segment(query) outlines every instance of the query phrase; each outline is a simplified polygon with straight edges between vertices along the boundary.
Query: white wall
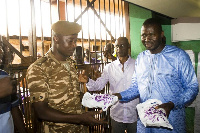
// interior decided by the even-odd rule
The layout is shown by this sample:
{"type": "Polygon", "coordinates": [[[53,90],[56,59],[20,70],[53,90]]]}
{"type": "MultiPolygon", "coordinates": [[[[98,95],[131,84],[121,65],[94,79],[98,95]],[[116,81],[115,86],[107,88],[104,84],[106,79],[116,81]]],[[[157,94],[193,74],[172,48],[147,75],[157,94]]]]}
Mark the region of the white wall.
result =
{"type": "Polygon", "coordinates": [[[174,19],[171,21],[172,25],[171,28],[172,26],[172,42],[182,41],[199,40],[200,40],[200,16],[199,18],[195,17],[197,18],[183,17],[185,18],[180,18],[174,19]]]}

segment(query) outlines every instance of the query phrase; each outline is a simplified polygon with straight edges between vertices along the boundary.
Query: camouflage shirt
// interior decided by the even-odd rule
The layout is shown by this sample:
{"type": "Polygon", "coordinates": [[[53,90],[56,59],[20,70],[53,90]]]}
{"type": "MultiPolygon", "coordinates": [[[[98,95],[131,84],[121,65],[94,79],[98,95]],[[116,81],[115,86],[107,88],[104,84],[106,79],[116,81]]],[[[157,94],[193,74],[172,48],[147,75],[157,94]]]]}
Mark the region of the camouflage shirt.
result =
{"type": "MultiPolygon", "coordinates": [[[[31,103],[41,101],[46,101],[51,108],[58,110],[65,113],[80,114],[84,112],[81,107],[80,98],[80,93],[78,81],[77,71],[74,64],[72,59],[68,58],[65,62],[61,62],[57,61],[54,56],[50,51],[46,56],[39,59],[31,65],[29,66],[26,77],[27,79],[28,86],[30,93],[31,103]]],[[[57,123],[49,122],[45,121],[44,123],[43,121],[43,131],[41,132],[49,133],[47,132],[54,133],[83,133],[87,132],[87,127],[81,125],[61,123],[57,123]]]]}

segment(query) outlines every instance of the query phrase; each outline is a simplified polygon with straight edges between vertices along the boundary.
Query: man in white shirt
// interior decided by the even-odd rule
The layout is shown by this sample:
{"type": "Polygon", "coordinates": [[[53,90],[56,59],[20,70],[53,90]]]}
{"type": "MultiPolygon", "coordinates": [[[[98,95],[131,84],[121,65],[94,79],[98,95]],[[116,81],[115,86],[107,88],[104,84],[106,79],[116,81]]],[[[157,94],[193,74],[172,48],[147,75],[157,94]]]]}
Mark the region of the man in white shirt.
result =
{"type": "MultiPolygon", "coordinates": [[[[103,89],[108,82],[110,83],[110,88],[109,93],[111,94],[120,92],[127,89],[130,86],[133,73],[134,72],[135,60],[131,58],[128,54],[128,51],[130,47],[130,43],[129,45],[128,40],[126,37],[119,37],[116,43],[116,51],[118,56],[117,60],[114,61],[106,65],[102,73],[101,77],[100,77],[95,81],[91,79],[89,79],[87,75],[83,74],[79,76],[79,81],[82,82],[87,82],[86,87],[87,87],[89,91],[99,91],[103,89]]],[[[136,99],[129,102],[119,102],[119,101],[114,105],[111,107],[110,112],[112,131],[112,133],[124,133],[126,129],[127,133],[134,133],[136,132],[137,118],[136,106],[139,102],[139,99],[136,99]]]]}

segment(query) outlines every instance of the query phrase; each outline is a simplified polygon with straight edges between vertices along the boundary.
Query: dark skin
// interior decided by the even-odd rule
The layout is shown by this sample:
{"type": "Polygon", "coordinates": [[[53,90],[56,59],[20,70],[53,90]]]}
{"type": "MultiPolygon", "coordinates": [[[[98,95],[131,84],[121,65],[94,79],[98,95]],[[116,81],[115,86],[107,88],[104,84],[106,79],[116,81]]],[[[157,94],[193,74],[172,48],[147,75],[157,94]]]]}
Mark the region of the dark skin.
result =
{"type": "Polygon", "coordinates": [[[162,43],[162,39],[163,35],[161,31],[158,30],[157,26],[153,25],[149,25],[145,26],[142,26],[141,31],[141,40],[143,44],[146,48],[148,50],[152,53],[150,54],[156,54],[161,52],[165,46],[166,45],[162,43]]]}
{"type": "MultiPolygon", "coordinates": [[[[1,78],[0,81],[0,86],[1,84],[0,89],[0,98],[2,98],[12,94],[15,90],[16,91],[15,89],[14,91],[13,84],[15,83],[15,79],[14,81],[11,77],[6,76],[8,77],[1,78]]],[[[0,46],[0,66],[3,67],[3,63],[5,59],[4,58],[4,50],[2,46],[0,46]]]]}
{"type": "MultiPolygon", "coordinates": [[[[123,38],[121,38],[117,40],[116,49],[116,50],[119,60],[123,67],[122,66],[122,71],[124,71],[124,64],[128,59],[129,58],[128,53],[128,49],[130,48],[129,44],[127,40],[123,38]]],[[[83,74],[79,74],[79,82],[87,83],[89,79],[87,75],[86,76],[84,69],[82,73],[83,74]]]]}
{"type": "Polygon", "coordinates": [[[67,123],[76,124],[80,124],[88,126],[90,125],[91,126],[102,124],[106,124],[107,123],[102,120],[100,121],[94,118],[95,115],[98,114],[102,113],[102,111],[91,111],[81,114],[74,114],[64,113],[54,109],[50,107],[49,107],[47,102],[35,102],[37,103],[33,103],[34,108],[39,119],[46,121],[48,121],[58,123],[67,123]],[[38,110],[37,107],[40,107],[38,110]]]}
{"type": "Polygon", "coordinates": [[[25,125],[23,119],[22,111],[20,110],[18,106],[13,108],[12,109],[11,111],[14,123],[14,124],[19,132],[20,133],[27,133],[27,131],[25,127],[25,125]]]}
{"type": "Polygon", "coordinates": [[[128,59],[129,58],[128,54],[128,50],[130,47],[129,43],[128,42],[125,38],[121,38],[117,40],[116,48],[116,52],[118,56],[120,63],[123,65],[122,70],[123,72],[124,70],[124,64],[128,59]]]}
{"type": "MultiPolygon", "coordinates": [[[[162,31],[159,30],[158,26],[154,25],[145,25],[145,26],[143,25],[141,29],[141,40],[143,44],[146,48],[148,50],[152,53],[150,54],[155,54],[159,53],[164,49],[165,45],[165,44],[162,43],[162,38],[163,36],[162,31]]],[[[169,103],[164,103],[154,108],[157,108],[155,109],[163,108],[166,112],[167,117],[169,116],[170,112],[174,107],[174,103],[172,102],[167,102],[169,103]]],[[[119,96],[118,97],[119,100],[122,99],[122,95],[121,97],[120,93],[117,93],[113,95],[119,96]]]]}
{"type": "MultiPolygon", "coordinates": [[[[0,98],[4,98],[11,95],[15,96],[17,92],[17,86],[16,88],[17,82],[18,81],[14,78],[10,76],[6,76],[6,77],[0,79],[0,98]]],[[[14,126],[16,127],[17,131],[19,131],[21,133],[27,133],[23,119],[22,111],[20,110],[19,106],[15,106],[17,107],[12,107],[11,109],[11,113],[13,118],[14,126]]],[[[0,50],[0,64],[3,68],[5,66],[3,65],[8,65],[6,64],[4,64],[6,56],[5,58],[6,52],[7,51],[4,51],[5,46],[4,49],[1,45],[0,50]]]]}
{"type": "Polygon", "coordinates": [[[111,44],[107,44],[105,48],[104,55],[104,56],[107,58],[103,60],[106,61],[108,60],[106,59],[112,59],[112,61],[116,60],[117,58],[112,55],[114,52],[114,46],[111,44]]]}
{"type": "Polygon", "coordinates": [[[76,48],[77,34],[75,34],[73,35],[66,36],[58,35],[54,36],[53,39],[54,40],[52,52],[57,60],[61,61],[65,61],[68,57],[72,56],[75,49],[76,48]]]}
{"type": "MultiPolygon", "coordinates": [[[[159,31],[158,26],[154,25],[145,25],[147,26],[142,26],[141,31],[141,40],[143,44],[146,48],[148,50],[153,54],[155,54],[159,53],[164,49],[165,45],[166,44],[162,43],[163,34],[162,31],[159,31]]],[[[164,103],[154,108],[157,108],[155,109],[161,108],[165,109],[167,117],[169,116],[171,109],[175,108],[174,107],[174,103],[170,102],[166,103],[164,103]]]]}
{"type": "Polygon", "coordinates": [[[2,98],[10,95],[15,92],[16,92],[16,88],[13,87],[14,84],[16,84],[16,80],[15,80],[12,78],[8,76],[7,77],[1,78],[0,81],[1,86],[0,89],[0,98],[2,98]]]}
{"type": "MultiPolygon", "coordinates": [[[[41,102],[37,102],[33,103],[33,106],[38,118],[46,121],[58,123],[66,123],[77,124],[88,125],[92,126],[102,124],[107,124],[107,122],[100,120],[95,119],[95,115],[103,112],[101,111],[92,111],[81,114],[74,114],[64,113],[53,108],[49,107],[48,102],[43,101],[41,102]]],[[[72,55],[76,47],[77,34],[73,35],[69,35],[67,36],[55,35],[53,38],[53,47],[52,52],[57,60],[60,61],[65,61],[68,57],[72,55]]]]}

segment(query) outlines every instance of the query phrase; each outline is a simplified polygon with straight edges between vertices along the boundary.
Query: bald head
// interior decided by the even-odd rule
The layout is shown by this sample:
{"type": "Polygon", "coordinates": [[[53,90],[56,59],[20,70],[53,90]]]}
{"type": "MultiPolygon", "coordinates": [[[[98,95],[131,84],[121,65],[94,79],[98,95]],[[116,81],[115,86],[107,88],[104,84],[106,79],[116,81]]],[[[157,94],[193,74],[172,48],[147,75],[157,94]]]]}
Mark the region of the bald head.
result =
{"type": "Polygon", "coordinates": [[[116,46],[116,52],[119,58],[120,57],[126,57],[127,59],[128,55],[128,50],[130,47],[128,40],[126,37],[119,37],[116,42],[115,44],[116,44],[115,48],[116,46]]]}
{"type": "Polygon", "coordinates": [[[119,37],[115,43],[115,45],[119,44],[117,43],[123,41],[125,45],[126,43],[128,47],[130,47],[129,44],[129,42],[127,38],[125,37],[119,37]]]}

